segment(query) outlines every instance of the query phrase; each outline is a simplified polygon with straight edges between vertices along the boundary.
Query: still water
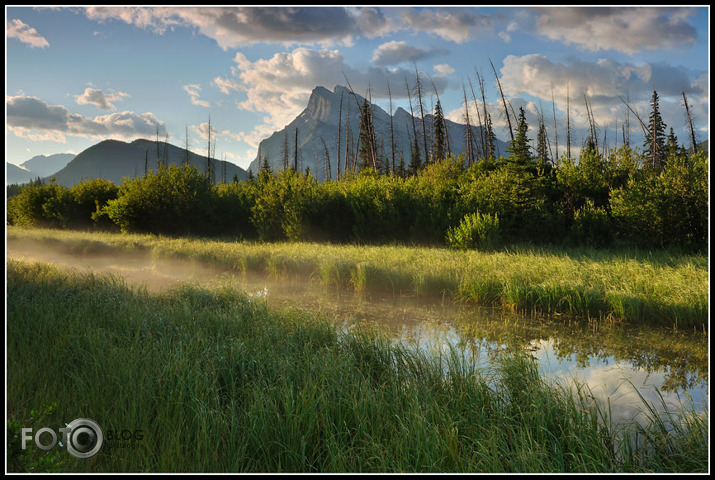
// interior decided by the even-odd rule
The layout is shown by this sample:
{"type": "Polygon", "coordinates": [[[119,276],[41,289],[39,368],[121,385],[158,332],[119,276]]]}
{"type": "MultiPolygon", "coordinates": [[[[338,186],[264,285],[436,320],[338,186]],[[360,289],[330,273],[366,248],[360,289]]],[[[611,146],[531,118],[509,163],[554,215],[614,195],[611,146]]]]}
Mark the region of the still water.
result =
{"type": "Polygon", "coordinates": [[[120,276],[131,286],[160,291],[183,283],[201,285],[225,285],[242,290],[255,299],[276,308],[296,308],[331,318],[343,330],[358,324],[374,324],[390,332],[395,340],[437,355],[455,348],[488,369],[495,354],[512,349],[524,350],[535,359],[546,378],[565,384],[573,380],[587,387],[595,399],[608,409],[614,422],[629,421],[644,416],[646,400],[655,410],[676,409],[681,405],[702,412],[709,411],[708,379],[709,353],[707,336],[701,332],[683,332],[660,328],[627,326],[619,323],[573,320],[522,315],[501,310],[454,303],[451,298],[418,297],[401,294],[357,293],[329,288],[305,278],[279,278],[222,271],[196,262],[159,259],[143,254],[103,255],[74,255],[54,250],[48,246],[8,240],[6,257],[20,260],[41,261],[82,272],[107,273],[120,276]]]}

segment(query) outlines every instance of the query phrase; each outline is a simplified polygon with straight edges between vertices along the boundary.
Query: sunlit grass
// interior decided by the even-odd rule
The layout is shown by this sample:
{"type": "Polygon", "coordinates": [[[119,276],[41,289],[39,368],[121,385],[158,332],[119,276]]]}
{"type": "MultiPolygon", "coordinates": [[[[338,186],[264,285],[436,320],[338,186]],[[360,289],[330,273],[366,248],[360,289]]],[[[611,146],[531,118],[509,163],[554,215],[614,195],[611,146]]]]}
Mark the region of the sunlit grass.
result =
{"type": "Polygon", "coordinates": [[[497,305],[523,312],[532,312],[701,329],[708,328],[708,269],[706,256],[681,254],[668,251],[611,251],[526,248],[493,252],[467,251],[405,246],[368,246],[303,243],[258,243],[163,237],[148,235],[127,235],[34,229],[28,230],[8,227],[8,239],[36,239],[80,254],[107,253],[113,249],[129,252],[137,249],[150,252],[157,258],[181,258],[202,262],[220,268],[279,276],[299,275],[327,285],[364,291],[377,290],[420,295],[451,296],[458,300],[488,305],[497,305]]]}
{"type": "MultiPolygon", "coordinates": [[[[587,472],[708,471],[708,417],[685,411],[661,415],[644,400],[642,424],[614,425],[582,386],[545,381],[531,357],[507,353],[491,365],[481,365],[456,347],[436,356],[392,340],[379,329],[359,328],[340,332],[331,320],[293,309],[275,310],[227,286],[209,288],[184,286],[159,294],[129,288],[121,278],[68,272],[43,264],[9,261],[7,283],[7,419],[21,425],[31,411],[57,404],[46,425],[55,428],[78,417],[94,419],[105,431],[142,430],[142,439],[125,446],[110,441],[89,461],[64,455],[62,471],[87,472],[587,472]]],[[[9,450],[17,449],[16,431],[9,431],[9,450]]],[[[33,456],[47,455],[34,449],[33,456]]]]}

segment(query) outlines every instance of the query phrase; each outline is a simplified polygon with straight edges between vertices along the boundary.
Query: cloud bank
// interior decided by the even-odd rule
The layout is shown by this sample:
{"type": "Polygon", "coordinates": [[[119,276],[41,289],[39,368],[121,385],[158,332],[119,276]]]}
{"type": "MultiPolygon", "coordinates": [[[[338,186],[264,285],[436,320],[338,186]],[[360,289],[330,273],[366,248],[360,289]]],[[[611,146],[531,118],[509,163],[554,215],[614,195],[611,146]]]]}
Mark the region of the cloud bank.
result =
{"type": "Polygon", "coordinates": [[[67,135],[98,139],[113,138],[125,140],[133,140],[139,137],[146,137],[154,135],[158,132],[162,136],[166,134],[166,128],[164,122],[159,121],[154,114],[150,113],[137,114],[130,111],[119,112],[90,118],[71,112],[62,105],[51,105],[37,97],[25,96],[10,96],[6,98],[7,116],[6,127],[19,137],[28,138],[34,140],[50,140],[65,144],[67,135]]]}

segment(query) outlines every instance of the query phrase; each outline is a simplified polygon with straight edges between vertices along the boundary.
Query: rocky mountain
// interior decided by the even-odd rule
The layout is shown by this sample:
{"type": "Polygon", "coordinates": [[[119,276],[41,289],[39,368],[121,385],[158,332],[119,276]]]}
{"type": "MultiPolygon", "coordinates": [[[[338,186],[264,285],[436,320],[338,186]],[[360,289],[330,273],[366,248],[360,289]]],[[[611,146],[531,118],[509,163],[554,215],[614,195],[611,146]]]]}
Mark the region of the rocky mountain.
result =
{"type": "MultiPolygon", "coordinates": [[[[352,158],[356,155],[360,116],[359,106],[363,106],[364,98],[341,86],[336,86],[332,92],[320,85],[313,90],[306,109],[282,130],[275,132],[259,144],[257,156],[248,168],[254,173],[258,173],[259,165],[266,157],[272,170],[283,170],[285,158],[292,167],[295,161],[296,130],[298,150],[298,168],[303,172],[307,167],[321,180],[327,178],[325,156],[326,146],[329,156],[331,177],[336,179],[338,154],[341,162],[340,171],[344,170],[346,147],[346,128],[349,121],[348,138],[348,149],[352,158]],[[340,123],[340,152],[338,152],[338,127],[340,123]],[[340,107],[342,97],[342,115],[340,107]]],[[[402,155],[406,166],[410,164],[413,133],[412,122],[414,119],[423,162],[424,158],[424,143],[422,137],[422,123],[418,116],[414,117],[399,106],[393,113],[393,123],[396,165],[402,155]]],[[[373,121],[378,151],[382,152],[381,157],[391,160],[392,156],[389,113],[379,106],[372,103],[373,121]]],[[[451,153],[458,154],[466,151],[466,125],[446,120],[451,153]]],[[[434,120],[432,115],[425,116],[428,149],[430,149],[431,126],[434,120]]],[[[507,144],[497,139],[497,154],[504,154],[507,144]]],[[[472,126],[473,135],[478,136],[480,131],[479,127],[472,126]]]]}
{"type": "Polygon", "coordinates": [[[37,155],[19,165],[20,166],[6,162],[6,184],[20,184],[29,182],[31,180],[50,176],[64,167],[76,156],[73,154],[64,153],[45,156],[47,155],[37,155]]]}
{"type": "MultiPolygon", "coordinates": [[[[69,187],[86,179],[103,178],[119,185],[125,176],[131,178],[143,175],[146,169],[156,171],[158,164],[158,158],[166,159],[166,163],[180,164],[187,159],[187,150],[161,141],[157,142],[151,140],[139,139],[130,143],[114,140],[106,140],[86,149],[79,154],[63,168],[51,176],[56,178],[57,183],[69,187]]],[[[220,183],[224,179],[229,182],[236,176],[240,181],[246,178],[246,171],[232,163],[214,159],[213,166],[216,181],[220,183]]],[[[207,160],[205,156],[201,156],[188,151],[188,162],[196,167],[201,172],[206,172],[207,160]]]]}
{"type": "Polygon", "coordinates": [[[6,185],[15,184],[19,184],[26,183],[35,178],[29,170],[20,167],[12,163],[6,162],[6,185]]]}

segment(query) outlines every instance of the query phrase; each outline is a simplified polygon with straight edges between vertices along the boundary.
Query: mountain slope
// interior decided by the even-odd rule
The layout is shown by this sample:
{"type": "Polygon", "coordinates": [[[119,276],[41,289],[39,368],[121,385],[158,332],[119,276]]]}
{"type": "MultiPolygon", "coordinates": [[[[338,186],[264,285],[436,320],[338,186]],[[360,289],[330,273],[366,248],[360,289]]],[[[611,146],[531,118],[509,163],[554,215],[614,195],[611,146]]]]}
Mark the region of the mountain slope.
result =
{"type": "MultiPolygon", "coordinates": [[[[314,88],[305,110],[283,129],[274,133],[259,144],[257,156],[248,168],[255,173],[265,157],[272,170],[283,170],[286,147],[288,152],[287,158],[289,166],[295,166],[296,129],[298,148],[298,167],[302,172],[308,167],[321,180],[326,178],[325,148],[329,152],[331,176],[336,179],[338,155],[341,161],[340,172],[345,171],[346,131],[349,117],[348,149],[352,158],[356,155],[360,116],[359,107],[363,106],[364,98],[341,86],[336,86],[332,92],[321,86],[314,88]],[[338,128],[340,124],[340,148],[338,153],[338,128]],[[339,110],[342,96],[342,116],[339,110]]],[[[395,151],[395,163],[399,165],[400,157],[404,156],[405,166],[409,165],[413,134],[412,121],[415,121],[422,158],[424,162],[424,143],[422,137],[422,125],[419,117],[413,117],[402,108],[397,108],[393,114],[393,124],[395,151]]],[[[382,152],[381,158],[392,159],[390,127],[390,115],[379,106],[372,104],[374,127],[378,151],[382,152]]],[[[451,153],[458,154],[466,151],[466,125],[446,120],[451,153]]],[[[425,120],[429,148],[433,115],[426,115],[425,120]]],[[[504,141],[497,140],[497,152],[503,154],[507,145],[504,141]]],[[[472,126],[473,135],[479,136],[480,128],[472,126]]]]}
{"type": "Polygon", "coordinates": [[[33,176],[45,177],[54,174],[66,166],[77,155],[66,153],[47,155],[37,155],[19,165],[33,173],[33,176]]]}
{"type": "Polygon", "coordinates": [[[35,179],[50,176],[64,167],[76,156],[73,154],[64,153],[46,156],[44,155],[37,155],[19,165],[20,166],[6,162],[6,185],[13,184],[23,184],[35,179]]]}
{"type": "MultiPolygon", "coordinates": [[[[156,171],[157,167],[157,156],[169,158],[167,163],[180,164],[186,160],[187,150],[167,143],[140,139],[130,143],[114,140],[106,140],[88,148],[79,154],[61,170],[53,175],[58,183],[69,187],[84,180],[98,178],[103,178],[119,185],[124,177],[134,177],[143,175],[145,169],[156,171]]],[[[247,174],[244,170],[232,163],[214,159],[213,164],[216,181],[221,182],[225,168],[225,181],[231,181],[236,175],[239,180],[244,180],[247,174]]],[[[190,164],[196,166],[200,172],[206,172],[207,161],[206,157],[189,152],[188,159],[190,164]]]]}
{"type": "Polygon", "coordinates": [[[6,185],[15,184],[21,184],[26,183],[36,178],[30,171],[8,162],[6,162],[6,185]]]}

